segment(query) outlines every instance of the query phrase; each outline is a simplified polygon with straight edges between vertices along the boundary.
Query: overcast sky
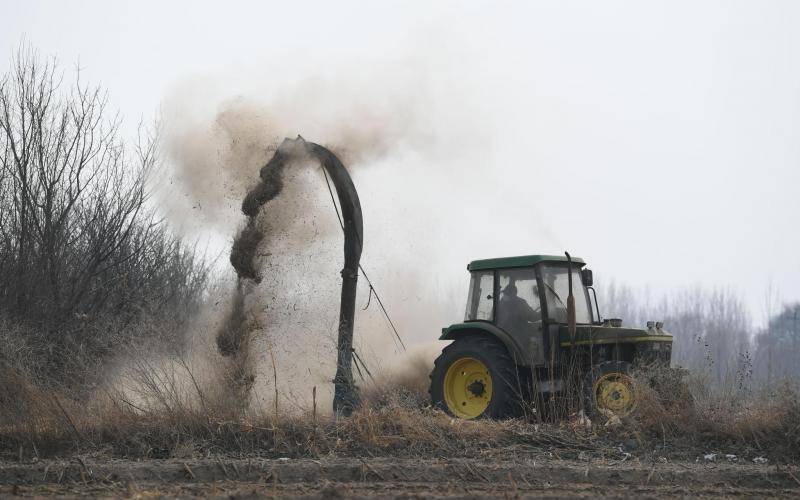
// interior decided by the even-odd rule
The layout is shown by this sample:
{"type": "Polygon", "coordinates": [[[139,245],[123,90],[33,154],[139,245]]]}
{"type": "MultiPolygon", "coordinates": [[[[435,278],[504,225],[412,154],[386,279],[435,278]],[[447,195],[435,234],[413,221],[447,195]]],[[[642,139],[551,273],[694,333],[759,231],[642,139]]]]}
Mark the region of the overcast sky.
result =
{"type": "MultiPolygon", "coordinates": [[[[560,253],[566,248],[588,260],[599,276],[634,285],[668,290],[697,284],[730,287],[747,299],[756,321],[762,319],[765,288],[771,279],[784,300],[800,300],[800,34],[800,3],[787,1],[651,2],[241,2],[48,2],[3,0],[0,18],[0,58],[7,69],[12,51],[24,38],[43,53],[57,55],[66,67],[78,60],[85,78],[108,87],[112,106],[121,110],[128,131],[189,88],[216,99],[273,87],[246,82],[268,82],[275,68],[288,68],[292,75],[286,82],[358,69],[367,83],[374,77],[369,99],[379,99],[386,72],[411,70],[424,84],[407,91],[425,93],[430,106],[420,120],[428,140],[440,145],[438,154],[406,155],[374,171],[401,190],[425,168],[403,169],[402,160],[432,163],[463,141],[470,155],[454,155],[470,166],[461,180],[456,165],[448,165],[418,206],[437,211],[439,226],[415,233],[415,224],[399,224],[404,240],[459,246],[426,272],[461,278],[468,259],[527,253],[560,253]],[[481,224],[457,223],[466,204],[485,215],[481,224]],[[511,216],[513,225],[488,222],[511,216]],[[435,192],[448,191],[437,205],[435,192]]],[[[368,242],[388,238],[369,218],[390,222],[407,211],[402,197],[392,198],[393,206],[381,206],[381,199],[365,193],[368,242]]],[[[366,170],[355,178],[366,186],[378,184],[366,170]]],[[[385,86],[395,96],[404,90],[385,86]]]]}

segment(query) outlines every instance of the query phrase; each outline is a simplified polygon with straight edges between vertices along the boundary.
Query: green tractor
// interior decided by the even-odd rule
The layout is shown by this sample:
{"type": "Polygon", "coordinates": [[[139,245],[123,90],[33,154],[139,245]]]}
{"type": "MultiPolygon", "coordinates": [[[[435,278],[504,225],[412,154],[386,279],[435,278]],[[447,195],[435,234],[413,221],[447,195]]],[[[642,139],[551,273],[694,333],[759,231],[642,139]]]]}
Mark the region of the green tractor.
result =
{"type": "Polygon", "coordinates": [[[430,395],[434,404],[456,417],[467,419],[482,417],[501,418],[516,415],[524,404],[552,401],[571,390],[579,395],[580,405],[588,414],[627,415],[637,405],[637,392],[630,371],[633,366],[654,363],[670,364],[673,336],[662,329],[662,323],[647,322],[647,329],[625,328],[619,319],[601,319],[591,270],[587,269],[583,260],[566,256],[532,255],[472,261],[467,267],[471,275],[465,320],[443,329],[440,339],[452,341],[436,360],[431,375],[430,395]]]}

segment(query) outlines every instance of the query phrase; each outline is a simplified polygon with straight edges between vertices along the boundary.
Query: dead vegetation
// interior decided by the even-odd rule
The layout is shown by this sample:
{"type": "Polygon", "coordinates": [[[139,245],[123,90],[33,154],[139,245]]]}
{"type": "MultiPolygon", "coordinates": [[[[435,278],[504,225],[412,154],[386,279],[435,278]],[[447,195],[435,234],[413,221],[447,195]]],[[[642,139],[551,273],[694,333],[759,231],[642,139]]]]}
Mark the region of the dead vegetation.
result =
{"type": "Polygon", "coordinates": [[[776,456],[796,457],[800,448],[800,393],[796,384],[788,378],[772,386],[761,385],[751,391],[731,382],[720,386],[712,385],[701,375],[684,370],[650,368],[636,373],[639,404],[629,423],[636,433],[657,441],[694,444],[710,450],[733,446],[754,452],[776,456]]]}
{"type": "Polygon", "coordinates": [[[327,456],[354,457],[485,457],[549,453],[572,459],[588,455],[619,458],[630,452],[643,456],[693,460],[707,453],[731,453],[745,460],[763,456],[775,461],[792,461],[800,458],[800,396],[788,384],[777,391],[735,399],[702,393],[702,386],[693,380],[675,393],[678,384],[651,385],[650,380],[661,375],[651,372],[639,375],[640,402],[635,413],[621,422],[599,417],[590,425],[575,412],[570,419],[542,424],[520,418],[503,421],[468,421],[453,419],[428,405],[426,366],[418,366],[397,378],[390,378],[366,386],[362,391],[364,405],[347,418],[336,419],[312,405],[299,412],[250,409],[241,413],[232,412],[220,394],[205,391],[202,380],[190,378],[188,384],[166,379],[156,371],[144,371],[160,379],[139,387],[139,398],[132,402],[119,392],[101,391],[89,400],[78,400],[37,385],[27,374],[6,368],[2,377],[12,383],[3,385],[0,395],[0,451],[3,459],[16,460],[26,457],[68,456],[77,453],[133,458],[199,458],[211,455],[311,458],[327,456]],[[693,401],[687,404],[685,391],[690,391],[693,401]]]}
{"type": "Polygon", "coordinates": [[[596,439],[588,434],[574,432],[567,426],[556,426],[545,429],[520,420],[471,422],[453,419],[426,406],[427,397],[410,385],[399,384],[395,390],[387,384],[365,394],[368,402],[348,418],[336,419],[329,415],[317,414],[312,407],[304,413],[296,414],[251,411],[232,419],[229,411],[207,399],[205,409],[176,400],[170,388],[166,394],[152,395],[149,401],[161,401],[151,409],[139,407],[129,401],[109,395],[86,404],[80,404],[31,385],[13,394],[3,394],[0,398],[17,400],[13,410],[6,404],[0,416],[0,437],[4,458],[12,459],[22,455],[61,456],[77,452],[102,452],[122,457],[160,458],[204,455],[209,452],[237,455],[248,454],[267,457],[372,456],[480,456],[512,450],[524,451],[528,449],[591,450],[597,447],[596,439]]]}
{"type": "Polygon", "coordinates": [[[0,80],[0,276],[0,322],[3,340],[0,358],[1,370],[24,371],[35,380],[47,379],[53,388],[87,389],[94,380],[90,375],[101,370],[128,343],[156,337],[179,345],[187,324],[197,312],[207,289],[208,267],[192,247],[168,231],[149,202],[149,174],[159,167],[158,140],[143,129],[139,142],[131,147],[122,140],[118,119],[111,119],[103,89],[86,85],[78,78],[69,84],[54,60],[44,59],[24,45],[16,52],[12,67],[0,80]]]}

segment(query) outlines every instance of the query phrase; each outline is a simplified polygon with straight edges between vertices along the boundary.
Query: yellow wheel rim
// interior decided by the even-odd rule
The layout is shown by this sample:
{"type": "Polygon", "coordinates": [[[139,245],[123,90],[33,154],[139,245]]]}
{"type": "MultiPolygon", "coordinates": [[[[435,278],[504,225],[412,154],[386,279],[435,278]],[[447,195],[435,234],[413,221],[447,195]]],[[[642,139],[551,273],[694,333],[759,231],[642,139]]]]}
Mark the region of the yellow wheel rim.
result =
{"type": "Polygon", "coordinates": [[[448,368],[444,378],[444,397],[448,408],[453,415],[466,419],[472,419],[481,415],[489,405],[492,395],[492,379],[488,368],[479,360],[472,358],[462,358],[457,360],[448,368]]]}
{"type": "Polygon", "coordinates": [[[602,412],[610,412],[619,416],[624,416],[628,414],[635,408],[637,401],[633,379],[629,375],[622,373],[616,372],[606,374],[599,378],[594,384],[593,391],[597,407],[602,412]]]}

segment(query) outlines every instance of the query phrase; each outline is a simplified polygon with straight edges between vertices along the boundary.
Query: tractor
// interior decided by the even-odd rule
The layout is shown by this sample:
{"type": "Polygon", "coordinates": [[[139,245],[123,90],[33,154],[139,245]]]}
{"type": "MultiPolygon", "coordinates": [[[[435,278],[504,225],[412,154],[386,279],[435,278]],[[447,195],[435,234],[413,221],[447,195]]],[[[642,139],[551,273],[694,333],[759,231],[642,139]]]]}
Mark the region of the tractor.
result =
{"type": "Polygon", "coordinates": [[[526,405],[536,411],[572,391],[584,413],[624,416],[633,411],[637,403],[637,390],[630,371],[635,367],[670,363],[673,337],[664,330],[661,322],[648,322],[645,329],[623,327],[620,319],[601,319],[591,271],[580,258],[572,258],[566,252],[564,256],[531,255],[471,261],[467,268],[471,275],[464,321],[443,328],[440,340],[451,341],[436,360],[431,375],[430,393],[433,404],[455,417],[469,419],[481,417],[504,418],[517,415],[526,405]]]}

